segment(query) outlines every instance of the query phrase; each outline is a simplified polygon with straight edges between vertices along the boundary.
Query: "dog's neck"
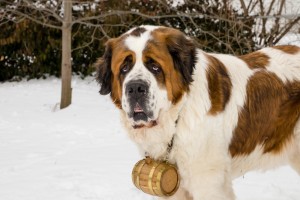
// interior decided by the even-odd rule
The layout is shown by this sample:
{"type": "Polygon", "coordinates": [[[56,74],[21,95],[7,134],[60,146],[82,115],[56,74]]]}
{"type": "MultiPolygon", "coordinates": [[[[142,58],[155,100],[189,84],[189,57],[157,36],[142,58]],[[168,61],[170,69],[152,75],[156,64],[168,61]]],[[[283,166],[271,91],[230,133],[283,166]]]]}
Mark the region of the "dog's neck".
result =
{"type": "MultiPolygon", "coordinates": [[[[169,162],[171,152],[173,148],[174,140],[176,133],[176,131],[173,135],[173,136],[170,141],[165,148],[166,149],[163,157],[162,155],[160,159],[161,161],[165,161],[169,162]]],[[[145,153],[145,157],[151,157],[151,156],[146,150],[145,153]]],[[[179,114],[178,117],[176,121],[175,122],[175,127],[176,127],[180,116],[179,114]]]]}
{"type": "MultiPolygon", "coordinates": [[[[142,156],[144,156],[146,151],[151,158],[158,160],[165,160],[166,156],[170,154],[168,151],[168,147],[172,140],[176,140],[176,134],[177,125],[181,111],[185,104],[186,100],[186,96],[184,95],[181,101],[175,105],[171,105],[173,106],[167,111],[161,112],[159,122],[155,127],[150,128],[134,129],[131,125],[126,119],[126,115],[123,111],[121,114],[122,121],[126,129],[129,136],[137,145],[139,149],[142,156]]],[[[172,146],[171,151],[173,147],[172,143],[172,146]]]]}
{"type": "Polygon", "coordinates": [[[140,150],[142,155],[146,154],[147,155],[152,158],[156,160],[169,160],[169,156],[173,148],[176,132],[179,115],[179,112],[176,119],[172,118],[169,114],[171,113],[166,113],[166,115],[162,121],[159,125],[153,128],[146,130],[145,130],[144,134],[146,134],[147,139],[144,140],[139,143],[138,144],[140,150]]]}

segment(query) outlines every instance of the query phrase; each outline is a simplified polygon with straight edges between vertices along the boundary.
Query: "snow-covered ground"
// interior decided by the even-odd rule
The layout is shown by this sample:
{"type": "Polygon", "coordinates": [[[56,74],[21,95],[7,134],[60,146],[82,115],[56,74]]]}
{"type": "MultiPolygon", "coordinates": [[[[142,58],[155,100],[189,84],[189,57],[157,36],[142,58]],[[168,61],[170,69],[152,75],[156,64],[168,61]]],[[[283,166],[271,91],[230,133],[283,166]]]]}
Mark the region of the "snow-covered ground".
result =
{"type": "MultiPolygon", "coordinates": [[[[99,87],[92,78],[84,80],[74,77],[73,84],[73,102],[71,106],[63,110],[58,110],[58,104],[60,97],[60,79],[52,78],[45,80],[35,80],[0,84],[0,200],[149,200],[153,198],[135,189],[131,181],[131,171],[134,164],[140,159],[135,146],[127,137],[119,122],[118,113],[108,97],[103,97],[98,94],[99,87]]],[[[281,168],[264,173],[252,172],[234,181],[234,187],[238,200],[300,200],[300,176],[286,166],[281,168]]]]}

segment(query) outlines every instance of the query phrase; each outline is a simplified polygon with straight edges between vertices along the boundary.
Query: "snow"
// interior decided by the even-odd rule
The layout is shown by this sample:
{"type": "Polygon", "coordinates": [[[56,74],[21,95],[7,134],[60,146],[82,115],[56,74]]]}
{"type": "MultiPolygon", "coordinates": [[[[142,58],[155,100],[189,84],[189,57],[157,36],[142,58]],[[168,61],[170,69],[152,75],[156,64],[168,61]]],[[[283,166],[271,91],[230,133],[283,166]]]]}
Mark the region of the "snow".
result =
{"type": "Polygon", "coordinates": [[[279,41],[277,45],[295,45],[300,46],[300,34],[298,33],[299,34],[291,33],[292,32],[288,33],[279,41]]]}
{"type": "MultiPolygon", "coordinates": [[[[50,78],[46,80],[36,80],[16,82],[8,82],[0,84],[0,200],[122,200],[150,200],[154,198],[139,191],[134,187],[131,181],[131,170],[140,157],[134,144],[128,139],[119,122],[118,112],[108,97],[98,95],[99,86],[93,78],[82,80],[77,77],[73,77],[73,104],[65,109],[59,111],[60,87],[60,79],[50,78]]],[[[234,181],[234,187],[238,200],[300,200],[300,177],[288,165],[278,169],[269,171],[265,173],[252,172],[234,181]]]]}

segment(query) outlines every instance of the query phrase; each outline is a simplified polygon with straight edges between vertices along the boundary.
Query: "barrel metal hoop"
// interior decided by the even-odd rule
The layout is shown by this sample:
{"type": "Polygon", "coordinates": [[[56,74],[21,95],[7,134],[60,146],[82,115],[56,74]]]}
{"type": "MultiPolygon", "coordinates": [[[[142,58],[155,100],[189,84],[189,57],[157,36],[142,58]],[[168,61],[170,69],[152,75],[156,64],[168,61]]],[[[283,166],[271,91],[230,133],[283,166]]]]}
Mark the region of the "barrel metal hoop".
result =
{"type": "Polygon", "coordinates": [[[161,166],[163,166],[159,171],[157,176],[156,187],[158,188],[158,192],[161,193],[157,195],[161,196],[165,196],[165,193],[161,187],[161,180],[163,173],[163,171],[167,168],[163,165],[161,166]]]}
{"type": "Polygon", "coordinates": [[[142,189],[140,185],[140,173],[142,169],[146,163],[145,159],[141,161],[143,163],[141,164],[140,165],[137,171],[136,180],[136,185],[139,189],[143,190],[142,189]]]}
{"type": "Polygon", "coordinates": [[[156,168],[159,164],[156,162],[154,162],[154,164],[149,174],[148,179],[148,186],[150,191],[154,196],[156,194],[153,189],[152,186],[152,180],[154,172],[156,168]]]}

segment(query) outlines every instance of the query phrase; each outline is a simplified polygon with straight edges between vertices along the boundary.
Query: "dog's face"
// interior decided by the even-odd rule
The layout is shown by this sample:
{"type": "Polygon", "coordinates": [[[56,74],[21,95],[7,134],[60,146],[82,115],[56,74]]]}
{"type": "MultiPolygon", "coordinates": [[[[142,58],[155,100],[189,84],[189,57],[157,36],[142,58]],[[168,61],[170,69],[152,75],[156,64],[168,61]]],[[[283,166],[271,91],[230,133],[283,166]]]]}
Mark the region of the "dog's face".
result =
{"type": "Polygon", "coordinates": [[[121,109],[126,113],[126,117],[134,129],[143,128],[150,128],[159,124],[160,113],[168,110],[172,105],[176,105],[185,93],[189,91],[189,86],[192,81],[192,75],[195,63],[195,47],[192,41],[179,31],[170,28],[151,26],[141,26],[131,30],[117,38],[111,39],[107,42],[104,55],[100,58],[96,64],[98,72],[97,79],[101,86],[100,93],[104,95],[111,93],[112,101],[121,109]]]}

